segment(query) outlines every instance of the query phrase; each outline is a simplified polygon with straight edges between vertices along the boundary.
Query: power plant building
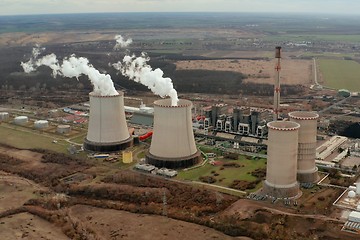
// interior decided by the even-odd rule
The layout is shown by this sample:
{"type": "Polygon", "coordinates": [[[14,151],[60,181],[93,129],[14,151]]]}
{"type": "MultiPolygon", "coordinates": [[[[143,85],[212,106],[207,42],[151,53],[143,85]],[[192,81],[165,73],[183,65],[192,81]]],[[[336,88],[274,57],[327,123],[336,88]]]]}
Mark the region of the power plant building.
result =
{"type": "Polygon", "coordinates": [[[293,198],[299,196],[299,185],[297,181],[297,164],[298,142],[298,133],[300,126],[298,123],[289,121],[274,121],[267,124],[269,131],[268,137],[267,164],[266,180],[264,181],[263,188],[263,192],[271,197],[280,198],[293,198]]]}
{"type": "Polygon", "coordinates": [[[87,136],[84,142],[84,149],[92,151],[103,152],[109,152],[122,150],[132,145],[132,137],[129,132],[125,116],[124,103],[124,97],[121,91],[118,95],[106,96],[100,96],[92,92],[89,94],[90,98],[90,112],[87,136]]]}
{"type": "Polygon", "coordinates": [[[299,133],[298,144],[297,178],[300,183],[316,183],[319,179],[318,170],[315,164],[316,155],[316,151],[317,121],[319,117],[318,113],[313,112],[301,111],[297,111],[289,113],[290,120],[296,122],[300,125],[299,133]]]}
{"type": "Polygon", "coordinates": [[[248,136],[252,136],[260,138],[265,138],[267,135],[267,128],[265,119],[266,117],[266,111],[263,109],[255,109],[243,107],[233,108],[233,115],[222,114],[222,108],[225,106],[219,105],[215,105],[209,110],[205,111],[204,128],[205,130],[212,129],[218,132],[224,132],[239,135],[248,136]]]}
{"type": "Polygon", "coordinates": [[[201,155],[196,146],[192,126],[192,115],[191,113],[192,103],[187,100],[180,99],[177,106],[171,106],[171,99],[166,99],[162,100],[154,101],[154,123],[152,140],[149,151],[146,154],[146,162],[160,168],[163,167],[175,169],[178,168],[183,168],[191,166],[199,162],[201,155]]]}

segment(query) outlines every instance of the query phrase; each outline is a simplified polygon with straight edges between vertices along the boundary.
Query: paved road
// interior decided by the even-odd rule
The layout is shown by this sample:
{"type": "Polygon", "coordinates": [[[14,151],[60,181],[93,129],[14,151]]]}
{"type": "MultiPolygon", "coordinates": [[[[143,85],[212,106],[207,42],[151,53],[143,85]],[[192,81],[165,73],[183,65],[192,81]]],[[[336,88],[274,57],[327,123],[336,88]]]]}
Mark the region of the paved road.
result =
{"type": "Polygon", "coordinates": [[[348,97],[343,99],[335,103],[324,109],[320,111],[319,112],[319,113],[323,113],[329,110],[334,107],[342,104],[347,101],[347,100],[351,98],[351,96],[348,97]]]}
{"type": "Polygon", "coordinates": [[[314,79],[315,85],[322,86],[318,83],[317,78],[317,69],[316,60],[317,59],[313,58],[314,66],[314,79]]]}

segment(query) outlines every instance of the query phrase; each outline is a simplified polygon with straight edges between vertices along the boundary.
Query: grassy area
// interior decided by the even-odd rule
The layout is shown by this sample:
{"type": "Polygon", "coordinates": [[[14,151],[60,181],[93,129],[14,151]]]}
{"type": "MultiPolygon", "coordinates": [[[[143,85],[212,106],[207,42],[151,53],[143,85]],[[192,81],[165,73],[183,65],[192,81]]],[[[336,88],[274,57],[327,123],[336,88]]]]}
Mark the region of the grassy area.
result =
{"type": "Polygon", "coordinates": [[[179,172],[178,177],[179,179],[199,181],[199,177],[204,176],[213,176],[217,181],[213,184],[222,186],[227,187],[235,180],[242,180],[251,182],[256,180],[257,178],[251,175],[250,173],[255,170],[259,168],[266,168],[265,162],[267,161],[265,159],[251,160],[245,158],[245,156],[240,156],[239,160],[227,160],[229,159],[220,160],[224,163],[236,163],[244,166],[239,168],[231,167],[226,167],[225,166],[223,170],[219,170],[224,166],[213,166],[210,164],[206,164],[202,167],[194,169],[187,171],[183,171],[179,172]],[[219,175],[214,177],[214,173],[210,173],[213,171],[219,175]]]}
{"type": "Polygon", "coordinates": [[[86,133],[85,133],[83,134],[82,134],[76,137],[70,139],[71,141],[79,144],[83,144],[84,142],[84,138],[86,137],[86,133]]]}
{"type": "Polygon", "coordinates": [[[334,35],[328,34],[318,35],[319,34],[314,35],[310,34],[306,35],[284,34],[282,35],[275,35],[267,36],[266,35],[265,40],[270,41],[291,41],[295,42],[306,41],[319,41],[340,42],[351,42],[355,43],[360,41],[360,35],[334,35]]]}
{"type": "Polygon", "coordinates": [[[302,55],[300,56],[307,57],[323,57],[338,58],[342,60],[344,57],[353,58],[354,58],[356,54],[354,53],[344,53],[326,52],[321,52],[323,53],[315,52],[304,52],[300,54],[302,55]]]}
{"type": "Polygon", "coordinates": [[[351,91],[360,91],[360,64],[354,61],[346,60],[323,59],[319,59],[320,70],[323,76],[325,81],[325,85],[332,88],[339,89],[345,88],[351,91]]]}
{"type": "Polygon", "coordinates": [[[24,129],[20,127],[14,126],[8,126],[3,122],[0,126],[0,143],[6,144],[17,148],[28,149],[38,148],[47,149],[58,152],[65,153],[67,152],[68,143],[62,140],[58,140],[57,143],[53,143],[54,138],[51,137],[45,134],[40,133],[40,132],[29,129],[24,129]]]}

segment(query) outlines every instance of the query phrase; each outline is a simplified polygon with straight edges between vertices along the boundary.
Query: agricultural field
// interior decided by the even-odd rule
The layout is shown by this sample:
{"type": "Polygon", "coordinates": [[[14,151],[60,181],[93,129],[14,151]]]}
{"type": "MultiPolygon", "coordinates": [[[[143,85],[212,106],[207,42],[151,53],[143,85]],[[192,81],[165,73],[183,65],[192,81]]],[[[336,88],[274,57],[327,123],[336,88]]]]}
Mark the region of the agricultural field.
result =
{"type": "MultiPolygon", "coordinates": [[[[201,177],[211,177],[216,180],[213,184],[225,187],[230,187],[234,180],[240,180],[249,182],[253,182],[259,179],[250,173],[258,169],[266,169],[266,159],[248,159],[244,156],[240,156],[238,160],[222,159],[221,158],[214,160],[220,164],[218,165],[212,165],[208,163],[201,167],[194,169],[179,172],[178,177],[180,179],[196,181],[201,181],[201,177]]],[[[254,191],[261,187],[261,182],[257,184],[255,188],[249,191],[254,191]]]]}
{"type": "Polygon", "coordinates": [[[307,35],[293,34],[284,34],[282,35],[270,35],[265,37],[264,40],[271,41],[295,41],[293,42],[307,41],[311,42],[316,41],[320,41],[339,42],[343,42],[356,43],[360,41],[360,35],[350,34],[352,35],[341,35],[335,34],[337,35],[327,34],[311,34],[307,35]]]}
{"type": "Polygon", "coordinates": [[[321,59],[319,59],[320,72],[325,83],[324,85],[331,88],[338,89],[347,89],[351,91],[360,91],[360,64],[354,61],[348,60],[321,59]]]}
{"type": "MultiPolygon", "coordinates": [[[[176,62],[176,70],[194,70],[198,69],[216,71],[229,71],[241,73],[247,77],[244,82],[260,83],[273,84],[275,71],[274,69],[275,63],[274,61],[258,60],[232,60],[202,60],[180,61],[176,62]]],[[[312,60],[300,60],[284,59],[282,62],[281,83],[290,85],[295,84],[306,85],[310,85],[312,80],[312,60]]]]}

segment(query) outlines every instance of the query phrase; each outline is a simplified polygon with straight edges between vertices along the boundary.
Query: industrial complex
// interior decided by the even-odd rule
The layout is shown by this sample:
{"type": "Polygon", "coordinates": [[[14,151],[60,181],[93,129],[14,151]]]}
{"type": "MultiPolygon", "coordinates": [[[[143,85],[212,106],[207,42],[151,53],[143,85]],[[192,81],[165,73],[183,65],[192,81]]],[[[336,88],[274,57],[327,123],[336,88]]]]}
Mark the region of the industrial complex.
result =
{"type": "MultiPolygon", "coordinates": [[[[334,120],[345,117],[356,123],[359,117],[360,95],[353,94],[342,96],[331,90],[308,88],[308,96],[282,95],[281,74],[287,63],[283,59],[282,47],[277,46],[274,57],[265,61],[274,62],[274,76],[269,77],[262,74],[263,69],[256,70],[258,74],[273,81],[269,94],[263,97],[253,96],[216,94],[209,96],[203,93],[183,93],[174,99],[165,94],[158,96],[126,89],[115,90],[103,95],[96,87],[76,102],[69,100],[58,106],[33,107],[23,104],[8,103],[0,108],[0,131],[6,138],[6,142],[0,142],[1,171],[0,175],[17,174],[24,179],[28,177],[36,184],[47,186],[33,194],[34,200],[27,199],[26,207],[15,210],[34,212],[46,219],[58,219],[38,212],[37,204],[59,215],[68,213],[62,210],[72,205],[71,215],[79,205],[159,215],[188,221],[215,228],[236,236],[229,226],[236,226],[248,236],[255,236],[256,229],[265,234],[253,239],[274,239],[274,236],[298,221],[305,224],[296,227],[300,229],[306,227],[307,233],[289,233],[283,238],[294,239],[318,236],[322,224],[333,231],[338,231],[340,236],[360,237],[360,140],[345,134],[338,134],[334,120]],[[249,230],[240,224],[244,222],[250,226],[249,230]]],[[[76,222],[76,218],[63,217],[69,226],[78,226],[87,234],[87,224],[95,224],[88,215],[83,226],[76,222]]],[[[329,234],[322,230],[320,239],[325,239],[329,234]]],[[[114,231],[112,235],[114,239],[121,235],[114,231]]]]}

